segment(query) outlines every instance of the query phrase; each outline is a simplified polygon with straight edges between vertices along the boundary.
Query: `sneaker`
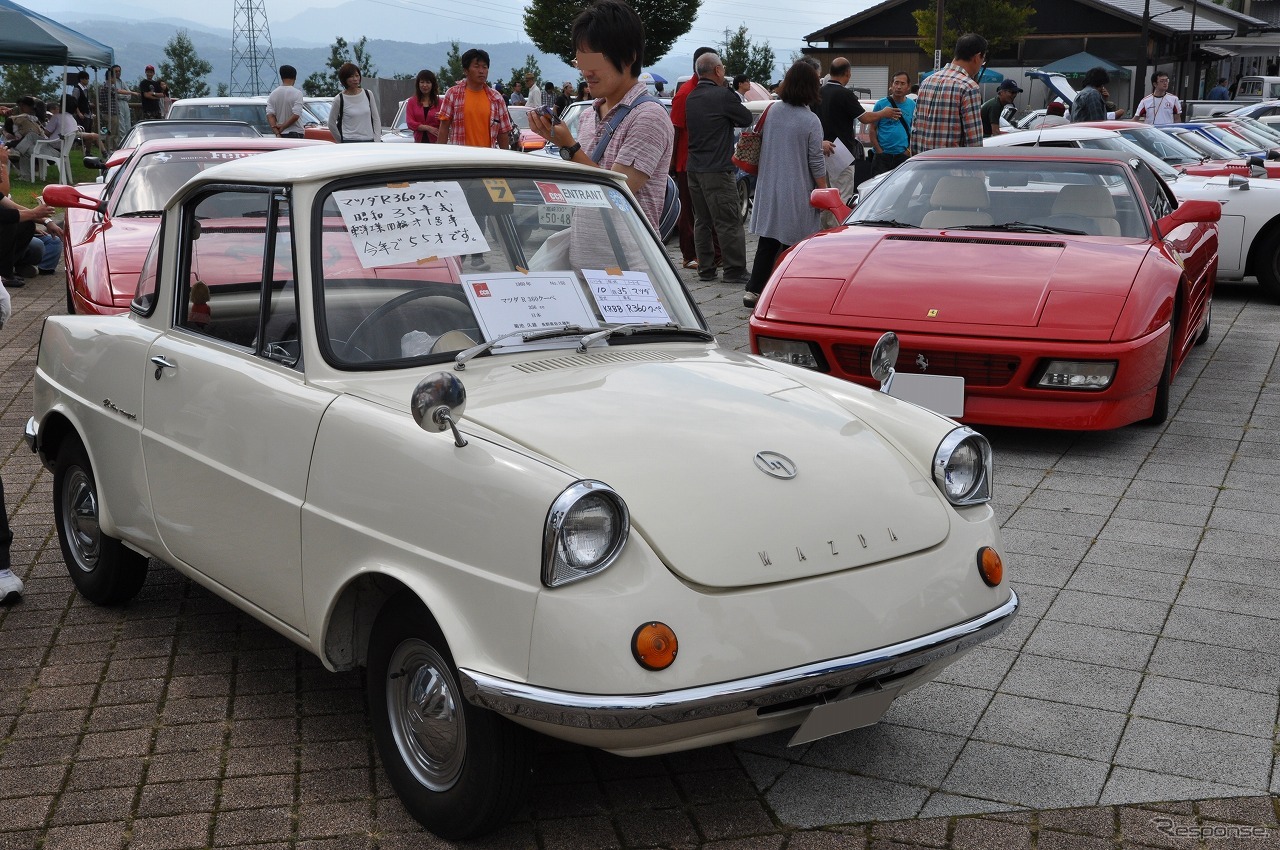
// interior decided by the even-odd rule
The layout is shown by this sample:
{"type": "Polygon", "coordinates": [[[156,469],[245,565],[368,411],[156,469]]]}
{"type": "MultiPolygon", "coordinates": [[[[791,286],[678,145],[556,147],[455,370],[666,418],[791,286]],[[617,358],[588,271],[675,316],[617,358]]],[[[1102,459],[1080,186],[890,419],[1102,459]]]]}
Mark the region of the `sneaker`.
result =
{"type": "Polygon", "coordinates": [[[743,296],[743,305],[748,308],[753,308],[757,305],[759,298],[759,293],[751,292],[746,292],[743,296]]]}
{"type": "Polygon", "coordinates": [[[17,601],[24,589],[23,582],[9,569],[4,569],[0,571],[0,603],[11,603],[17,601]]]}
{"type": "Polygon", "coordinates": [[[38,275],[38,270],[36,266],[29,264],[20,264],[15,266],[15,272],[17,277],[24,278],[34,277],[38,275]]]}
{"type": "Polygon", "coordinates": [[[48,276],[57,274],[57,269],[39,269],[39,275],[44,276],[48,276]]]}
{"type": "Polygon", "coordinates": [[[745,287],[751,281],[751,274],[742,270],[741,272],[723,274],[723,282],[728,285],[745,287]]]}
{"type": "Polygon", "coordinates": [[[710,271],[699,271],[697,276],[699,281],[706,282],[711,282],[717,280],[718,275],[714,269],[710,271]]]}
{"type": "Polygon", "coordinates": [[[0,283],[7,289],[13,289],[25,287],[25,279],[17,275],[0,277],[0,283]]]}

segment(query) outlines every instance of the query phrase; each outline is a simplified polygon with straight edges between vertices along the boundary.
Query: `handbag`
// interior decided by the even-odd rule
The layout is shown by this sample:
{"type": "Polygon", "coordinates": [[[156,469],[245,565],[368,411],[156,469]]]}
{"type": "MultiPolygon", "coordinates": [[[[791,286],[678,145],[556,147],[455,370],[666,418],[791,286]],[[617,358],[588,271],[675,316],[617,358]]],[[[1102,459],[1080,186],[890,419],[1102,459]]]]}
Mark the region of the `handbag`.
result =
{"type": "Polygon", "coordinates": [[[764,123],[772,104],[763,111],[755,127],[742,130],[736,143],[731,159],[732,163],[741,170],[755,176],[758,172],[764,123]]]}

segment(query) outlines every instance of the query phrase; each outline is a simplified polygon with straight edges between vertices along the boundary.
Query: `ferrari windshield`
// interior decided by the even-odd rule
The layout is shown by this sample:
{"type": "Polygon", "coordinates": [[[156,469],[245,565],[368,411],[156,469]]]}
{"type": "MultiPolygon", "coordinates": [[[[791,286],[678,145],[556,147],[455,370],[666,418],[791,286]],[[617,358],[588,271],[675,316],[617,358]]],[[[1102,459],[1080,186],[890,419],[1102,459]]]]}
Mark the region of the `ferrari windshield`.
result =
{"type": "Polygon", "coordinates": [[[314,267],[327,359],[340,368],[377,369],[448,360],[464,350],[492,341],[491,352],[586,344],[602,346],[671,337],[709,339],[704,323],[640,210],[612,182],[549,172],[508,173],[439,174],[389,184],[384,182],[342,186],[323,197],[314,226],[320,229],[314,267]],[[596,336],[612,327],[626,328],[626,333],[596,336]]]}
{"type": "Polygon", "coordinates": [[[1200,152],[1182,142],[1179,138],[1152,127],[1135,127],[1123,129],[1119,131],[1123,137],[1169,164],[1175,166],[1198,164],[1205,158],[1200,152]]]}
{"type": "Polygon", "coordinates": [[[257,154],[261,151],[209,150],[168,150],[144,154],[132,169],[121,169],[116,178],[124,181],[115,198],[112,216],[157,215],[177,190],[191,177],[210,167],[236,159],[257,154]]]}
{"type": "Polygon", "coordinates": [[[892,172],[852,214],[845,224],[856,225],[1005,231],[1147,238],[1148,232],[1141,201],[1121,163],[1089,160],[1059,161],[1047,158],[1043,160],[910,160],[892,172]]]}

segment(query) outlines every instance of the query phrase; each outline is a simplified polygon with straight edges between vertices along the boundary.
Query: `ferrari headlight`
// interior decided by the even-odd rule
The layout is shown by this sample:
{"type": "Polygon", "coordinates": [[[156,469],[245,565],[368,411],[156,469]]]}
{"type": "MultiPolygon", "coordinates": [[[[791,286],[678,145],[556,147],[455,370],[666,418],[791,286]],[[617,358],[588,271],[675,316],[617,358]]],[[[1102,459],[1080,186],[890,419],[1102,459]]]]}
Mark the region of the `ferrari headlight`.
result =
{"type": "Polygon", "coordinates": [[[1115,361],[1065,361],[1055,360],[1048,362],[1036,386],[1046,388],[1102,391],[1111,385],[1117,365],[1115,361]]]}
{"type": "Polygon", "coordinates": [[[541,578],[546,587],[557,587],[591,576],[607,568],[619,555],[629,534],[629,513],[624,501],[615,491],[599,481],[584,480],[576,482],[559,495],[551,507],[545,524],[541,578]]]}
{"type": "Polygon", "coordinates": [[[809,342],[760,336],[756,341],[761,356],[774,361],[820,371],[826,371],[825,362],[815,345],[809,342]]]}
{"type": "Polygon", "coordinates": [[[990,445],[984,437],[967,427],[959,427],[947,434],[936,451],[933,461],[933,474],[935,482],[951,504],[959,506],[978,504],[989,501],[991,497],[992,459],[990,445]]]}

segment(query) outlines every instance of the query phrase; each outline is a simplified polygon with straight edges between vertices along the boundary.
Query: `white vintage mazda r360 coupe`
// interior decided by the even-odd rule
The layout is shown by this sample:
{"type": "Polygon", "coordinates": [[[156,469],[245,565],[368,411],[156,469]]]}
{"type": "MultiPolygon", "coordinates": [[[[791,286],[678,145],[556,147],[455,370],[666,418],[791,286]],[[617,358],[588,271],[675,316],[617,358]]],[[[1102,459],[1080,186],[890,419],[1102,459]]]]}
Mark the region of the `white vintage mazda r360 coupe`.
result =
{"type": "MultiPolygon", "coordinates": [[[[1002,574],[1000,534],[990,506],[991,455],[985,438],[934,413],[834,378],[720,349],[619,174],[520,155],[440,146],[365,145],[277,151],[206,169],[167,204],[129,315],[51,317],[43,330],[28,439],[54,473],[55,521],[72,580],[84,596],[100,605],[127,602],[143,584],[149,557],[159,558],[303,646],[335,670],[367,665],[370,715],[386,772],[407,807],[432,832],[455,839],[491,830],[522,802],[530,771],[529,730],[632,756],[692,748],[797,726],[796,743],[876,722],[896,695],[918,686],[1010,621],[1018,601],[1002,574]]],[[[54,186],[51,202],[96,209],[96,199],[54,186]]]]}

